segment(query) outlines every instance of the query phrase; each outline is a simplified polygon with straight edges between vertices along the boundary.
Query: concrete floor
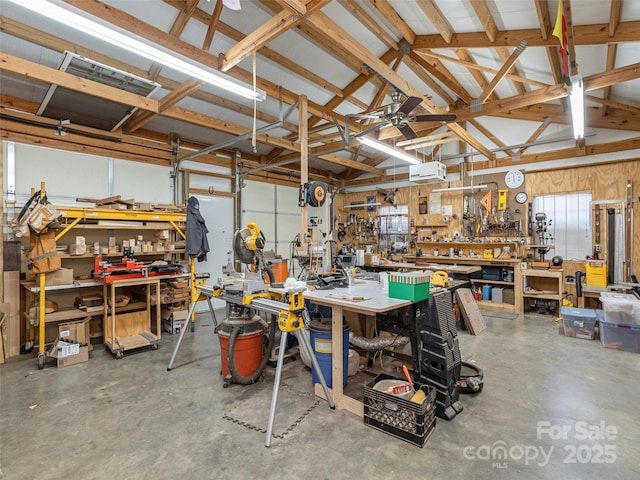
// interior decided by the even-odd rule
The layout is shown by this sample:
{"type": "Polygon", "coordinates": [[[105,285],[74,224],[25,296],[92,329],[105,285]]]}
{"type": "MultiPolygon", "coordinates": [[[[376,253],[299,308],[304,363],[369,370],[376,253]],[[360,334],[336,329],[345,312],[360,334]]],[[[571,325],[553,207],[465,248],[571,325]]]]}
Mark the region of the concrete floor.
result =
{"type": "Polygon", "coordinates": [[[510,320],[485,310],[486,331],[476,337],[460,331],[462,359],[474,362],[485,371],[485,388],[481,394],[460,396],[465,410],[451,422],[438,419],[434,433],[422,449],[363,425],[362,419],[343,411],[333,411],[311,396],[311,373],[298,362],[286,363],[276,417],[286,434],[272,440],[270,449],[264,446],[265,434],[248,426],[266,423],[275,370],[269,367],[262,383],[247,387],[235,385],[222,389],[220,350],[209,316],[198,316],[196,334],[187,333],[172,372],[166,370],[177,336],[163,335],[160,350],[131,352],[119,361],[101,346],[94,349],[89,362],[59,370],[49,362],[44,370],[38,370],[35,358],[22,356],[0,367],[0,479],[28,479],[269,479],[292,478],[327,479],[402,478],[460,479],[529,478],[610,480],[640,478],[640,418],[638,407],[640,388],[640,355],[601,348],[599,342],[563,337],[554,321],[536,316],[510,320]],[[490,459],[502,447],[506,448],[506,458],[490,459]]]}

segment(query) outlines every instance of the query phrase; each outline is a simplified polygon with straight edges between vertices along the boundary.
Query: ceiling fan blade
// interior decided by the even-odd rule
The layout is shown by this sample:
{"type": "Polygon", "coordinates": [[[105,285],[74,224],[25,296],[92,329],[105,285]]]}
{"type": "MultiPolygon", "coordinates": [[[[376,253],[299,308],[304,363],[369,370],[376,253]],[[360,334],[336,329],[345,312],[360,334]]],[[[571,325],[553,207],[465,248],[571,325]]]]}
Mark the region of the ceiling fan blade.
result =
{"type": "Polygon", "coordinates": [[[411,96],[406,99],[396,112],[401,113],[407,115],[416,107],[422,102],[422,98],[418,97],[411,96]]]}
{"type": "Polygon", "coordinates": [[[407,124],[404,124],[397,127],[400,132],[402,133],[405,138],[409,140],[417,138],[417,135],[413,129],[407,124]]]}
{"type": "Polygon", "coordinates": [[[417,115],[411,120],[417,122],[451,122],[456,120],[457,116],[456,114],[426,114],[422,115],[417,115]]]}

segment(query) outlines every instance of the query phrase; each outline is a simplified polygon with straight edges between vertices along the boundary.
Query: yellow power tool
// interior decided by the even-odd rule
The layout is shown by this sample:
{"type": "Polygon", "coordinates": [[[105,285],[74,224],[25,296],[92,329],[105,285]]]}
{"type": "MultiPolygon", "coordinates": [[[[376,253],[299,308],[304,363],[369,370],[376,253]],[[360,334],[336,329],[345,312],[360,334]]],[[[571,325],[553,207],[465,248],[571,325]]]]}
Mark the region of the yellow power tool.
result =
{"type": "Polygon", "coordinates": [[[430,284],[435,287],[446,287],[450,286],[450,280],[448,274],[444,271],[436,271],[431,275],[430,280],[430,284]]]}

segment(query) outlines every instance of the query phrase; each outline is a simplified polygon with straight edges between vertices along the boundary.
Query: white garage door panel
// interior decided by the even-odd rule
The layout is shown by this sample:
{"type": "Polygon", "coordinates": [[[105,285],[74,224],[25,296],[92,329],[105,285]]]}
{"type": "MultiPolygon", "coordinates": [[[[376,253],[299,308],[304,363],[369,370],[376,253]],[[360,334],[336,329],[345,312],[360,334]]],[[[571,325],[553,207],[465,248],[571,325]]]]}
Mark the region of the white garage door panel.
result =
{"type": "MultiPolygon", "coordinates": [[[[195,269],[197,273],[209,273],[211,277],[206,284],[211,285],[216,284],[218,278],[222,277],[222,268],[227,262],[227,252],[232,250],[233,230],[234,199],[228,197],[196,196],[200,204],[200,212],[204,219],[209,232],[208,239],[210,250],[206,262],[195,262],[195,269]]],[[[226,304],[223,300],[212,299],[213,308],[223,308],[226,304]]],[[[208,311],[208,306],[206,302],[198,302],[196,312],[208,311]]]]}

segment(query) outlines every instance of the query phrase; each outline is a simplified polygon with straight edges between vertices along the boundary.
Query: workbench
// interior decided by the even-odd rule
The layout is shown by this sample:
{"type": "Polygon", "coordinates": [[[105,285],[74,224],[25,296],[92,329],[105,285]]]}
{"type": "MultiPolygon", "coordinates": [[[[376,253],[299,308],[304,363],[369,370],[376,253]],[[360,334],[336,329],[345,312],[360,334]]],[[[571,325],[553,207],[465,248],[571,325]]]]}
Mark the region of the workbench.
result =
{"type": "MultiPolygon", "coordinates": [[[[314,303],[331,307],[332,311],[332,383],[331,396],[337,408],[347,410],[360,417],[364,417],[364,406],[360,401],[344,395],[343,388],[343,316],[345,312],[353,312],[368,315],[374,315],[387,312],[411,305],[416,302],[389,297],[385,288],[378,282],[366,280],[356,280],[356,284],[348,288],[308,291],[304,291],[304,298],[314,303]]],[[[325,398],[321,385],[315,384],[315,395],[325,398]]],[[[461,281],[448,288],[456,288],[468,282],[461,281]]],[[[443,290],[448,290],[443,288],[431,288],[432,292],[443,290]]],[[[417,326],[419,331],[423,326],[417,326]]]]}
{"type": "MultiPolygon", "coordinates": [[[[362,402],[343,395],[343,313],[347,311],[369,315],[386,312],[412,304],[413,302],[406,300],[387,297],[387,292],[380,283],[366,280],[357,280],[357,284],[347,288],[323,290],[305,291],[304,298],[314,303],[331,307],[332,311],[332,383],[331,394],[337,409],[347,410],[361,417],[365,416],[362,402]],[[350,295],[352,298],[363,297],[362,301],[355,301],[347,299],[350,295]],[[338,295],[346,297],[340,299],[338,295]]],[[[321,385],[315,384],[315,395],[325,397],[321,385]]]]}

